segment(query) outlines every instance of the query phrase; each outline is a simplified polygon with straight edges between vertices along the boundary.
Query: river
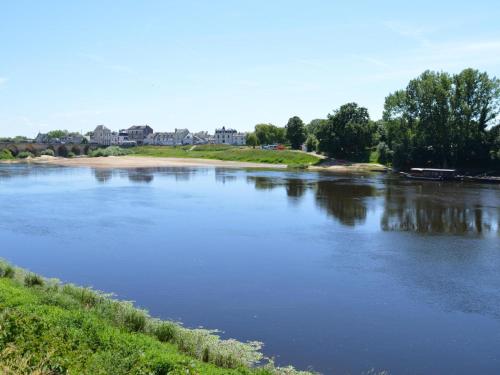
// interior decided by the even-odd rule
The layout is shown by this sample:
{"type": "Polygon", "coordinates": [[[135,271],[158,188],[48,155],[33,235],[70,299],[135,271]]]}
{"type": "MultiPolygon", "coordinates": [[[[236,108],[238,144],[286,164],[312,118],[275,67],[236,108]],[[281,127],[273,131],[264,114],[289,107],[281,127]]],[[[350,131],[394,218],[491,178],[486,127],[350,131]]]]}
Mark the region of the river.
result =
{"type": "Polygon", "coordinates": [[[386,175],[337,175],[306,172],[235,170],[212,168],[176,168],[108,170],[20,165],[0,165],[0,256],[17,265],[49,277],[114,293],[121,299],[132,300],[158,318],[179,320],[189,327],[219,328],[225,337],[265,342],[264,353],[275,357],[277,364],[291,364],[302,369],[313,369],[326,374],[359,374],[370,369],[387,370],[392,374],[500,374],[500,186],[408,181],[386,175]]]}

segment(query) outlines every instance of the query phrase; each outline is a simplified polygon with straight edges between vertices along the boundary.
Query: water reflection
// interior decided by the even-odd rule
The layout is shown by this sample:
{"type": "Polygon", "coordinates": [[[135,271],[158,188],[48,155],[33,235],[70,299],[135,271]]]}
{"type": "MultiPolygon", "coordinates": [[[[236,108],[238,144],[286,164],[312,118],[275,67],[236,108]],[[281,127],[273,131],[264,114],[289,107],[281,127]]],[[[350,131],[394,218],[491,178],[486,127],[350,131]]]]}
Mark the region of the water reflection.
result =
{"type": "Polygon", "coordinates": [[[316,185],[316,202],[319,207],[325,210],[330,215],[336,218],[344,225],[353,226],[363,223],[366,219],[367,215],[367,204],[366,199],[375,196],[376,190],[373,185],[353,183],[349,181],[318,181],[316,185]]]}
{"type": "Polygon", "coordinates": [[[464,186],[457,184],[447,183],[441,184],[437,183],[405,184],[397,180],[388,180],[385,189],[384,211],[381,220],[381,229],[385,231],[405,231],[421,233],[448,234],[462,235],[467,234],[474,234],[478,235],[488,232],[498,231],[499,210],[497,197],[495,197],[494,190],[485,189],[482,194],[477,194],[481,186],[464,186]]]}

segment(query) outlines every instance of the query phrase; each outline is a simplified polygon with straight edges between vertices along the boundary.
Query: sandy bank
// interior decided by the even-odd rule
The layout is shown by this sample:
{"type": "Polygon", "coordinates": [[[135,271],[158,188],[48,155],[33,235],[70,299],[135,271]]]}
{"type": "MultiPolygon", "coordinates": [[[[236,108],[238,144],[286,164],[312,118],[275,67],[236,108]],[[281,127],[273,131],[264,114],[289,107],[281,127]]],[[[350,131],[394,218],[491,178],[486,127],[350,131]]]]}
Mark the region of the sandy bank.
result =
{"type": "Polygon", "coordinates": [[[112,156],[108,157],[91,157],[67,158],[35,158],[28,161],[35,164],[54,165],[77,167],[110,168],[145,168],[168,167],[215,167],[238,168],[275,168],[282,169],[288,166],[281,164],[272,164],[230,161],[226,161],[207,159],[183,158],[140,157],[134,156],[123,156],[115,157],[112,156]]]}
{"type": "MultiPolygon", "coordinates": [[[[20,160],[4,161],[0,163],[26,163],[75,167],[110,168],[120,168],[124,169],[131,168],[181,167],[210,167],[233,168],[252,168],[275,169],[286,169],[287,165],[281,164],[257,163],[250,162],[228,161],[209,159],[185,158],[137,157],[139,156],[99,157],[89,158],[91,157],[66,158],[44,156],[40,157],[20,160]]],[[[387,170],[385,166],[378,164],[363,163],[337,164],[324,163],[323,165],[317,166],[311,166],[306,170],[340,173],[344,173],[383,172],[387,170]]]]}

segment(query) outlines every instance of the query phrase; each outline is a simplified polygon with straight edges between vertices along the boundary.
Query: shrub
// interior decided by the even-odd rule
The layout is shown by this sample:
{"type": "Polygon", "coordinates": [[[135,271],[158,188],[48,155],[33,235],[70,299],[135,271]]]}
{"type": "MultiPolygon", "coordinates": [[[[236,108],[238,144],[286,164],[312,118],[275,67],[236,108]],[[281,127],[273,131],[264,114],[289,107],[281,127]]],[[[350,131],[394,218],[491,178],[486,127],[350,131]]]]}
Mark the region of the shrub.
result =
{"type": "Polygon", "coordinates": [[[102,148],[92,151],[90,154],[91,157],[99,157],[118,156],[128,155],[132,152],[130,150],[118,147],[119,146],[110,146],[106,148],[102,148]]]}
{"type": "Polygon", "coordinates": [[[15,274],[15,272],[14,268],[9,265],[2,265],[0,268],[0,277],[7,278],[14,278],[15,274]]]}
{"type": "Polygon", "coordinates": [[[17,156],[17,158],[24,159],[28,158],[29,157],[33,157],[33,154],[31,152],[25,151],[20,152],[17,156]]]}
{"type": "Polygon", "coordinates": [[[75,153],[71,152],[69,152],[67,156],[68,158],[72,158],[76,156],[75,153]]]}
{"type": "Polygon", "coordinates": [[[37,286],[43,286],[44,284],[44,279],[39,276],[35,274],[29,273],[25,276],[24,281],[24,285],[28,287],[37,286]]]}
{"type": "Polygon", "coordinates": [[[385,142],[381,142],[377,145],[378,161],[382,164],[387,164],[392,162],[394,154],[393,152],[385,142]]]}
{"type": "Polygon", "coordinates": [[[81,153],[80,148],[78,146],[74,145],[71,149],[71,152],[75,155],[80,155],[81,153]]]}
{"type": "Polygon", "coordinates": [[[306,140],[305,146],[306,145],[307,152],[312,152],[317,150],[318,145],[318,141],[314,135],[309,135],[306,140]]]}
{"type": "Polygon", "coordinates": [[[55,154],[53,150],[51,149],[45,149],[47,150],[43,150],[40,154],[40,155],[51,156],[55,156],[55,154]]]}
{"type": "Polygon", "coordinates": [[[9,149],[2,149],[4,150],[0,151],[0,160],[9,160],[14,159],[14,157],[9,149]]]}
{"type": "Polygon", "coordinates": [[[169,342],[173,340],[175,336],[176,330],[176,325],[172,323],[168,322],[160,322],[153,328],[153,333],[158,339],[159,340],[163,342],[169,342]]]}

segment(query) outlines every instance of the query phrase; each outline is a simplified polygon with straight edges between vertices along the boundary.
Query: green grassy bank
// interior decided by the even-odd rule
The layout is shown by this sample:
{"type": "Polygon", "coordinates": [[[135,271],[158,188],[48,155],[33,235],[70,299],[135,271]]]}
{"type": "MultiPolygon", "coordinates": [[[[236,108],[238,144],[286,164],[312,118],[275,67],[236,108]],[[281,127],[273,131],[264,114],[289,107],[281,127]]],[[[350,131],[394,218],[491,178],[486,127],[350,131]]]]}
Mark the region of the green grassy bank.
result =
{"type": "Polygon", "coordinates": [[[271,363],[261,364],[266,361],[260,351],[260,343],[243,343],[233,340],[222,340],[212,331],[199,329],[189,330],[176,323],[153,319],[144,311],[136,308],[129,302],[118,301],[105,294],[89,289],[46,279],[0,261],[0,373],[5,375],[114,374],[160,375],[167,374],[260,374],[303,374],[291,368],[276,368],[271,363]]]}
{"type": "Polygon", "coordinates": [[[284,164],[292,167],[299,166],[305,166],[317,164],[321,159],[315,156],[301,152],[286,150],[269,150],[255,149],[248,147],[241,147],[218,145],[200,145],[198,146],[184,146],[180,147],[158,146],[142,146],[131,149],[134,155],[140,156],[159,157],[197,158],[259,163],[284,164]]]}

